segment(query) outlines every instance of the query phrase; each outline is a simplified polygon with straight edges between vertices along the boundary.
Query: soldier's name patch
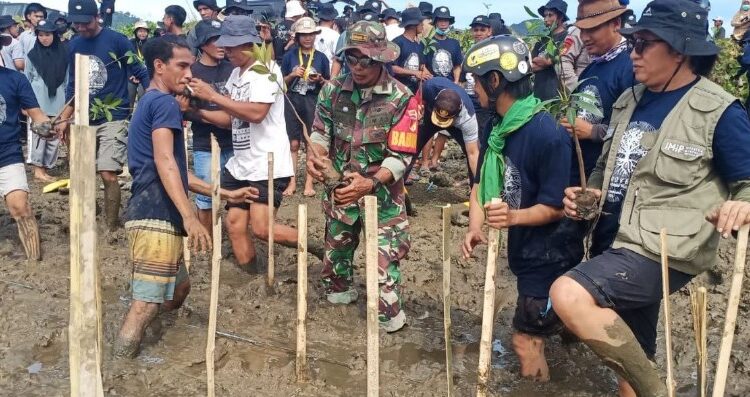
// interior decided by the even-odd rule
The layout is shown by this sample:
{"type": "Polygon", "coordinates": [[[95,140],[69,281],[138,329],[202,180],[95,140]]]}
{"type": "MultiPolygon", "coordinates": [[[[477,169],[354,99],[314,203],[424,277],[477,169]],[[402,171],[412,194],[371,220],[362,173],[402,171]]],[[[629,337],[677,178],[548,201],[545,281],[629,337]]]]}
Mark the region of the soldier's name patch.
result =
{"type": "Polygon", "coordinates": [[[356,43],[367,43],[368,41],[368,35],[364,33],[360,32],[351,32],[351,39],[350,37],[351,42],[356,43]]]}
{"type": "Polygon", "coordinates": [[[698,145],[671,140],[665,140],[661,148],[663,152],[673,157],[685,160],[692,160],[701,157],[705,154],[705,147],[698,145]]]}
{"type": "Polygon", "coordinates": [[[469,56],[466,61],[467,66],[472,67],[476,66],[483,63],[500,58],[500,51],[499,46],[495,45],[489,45],[476,51],[469,56]]]}

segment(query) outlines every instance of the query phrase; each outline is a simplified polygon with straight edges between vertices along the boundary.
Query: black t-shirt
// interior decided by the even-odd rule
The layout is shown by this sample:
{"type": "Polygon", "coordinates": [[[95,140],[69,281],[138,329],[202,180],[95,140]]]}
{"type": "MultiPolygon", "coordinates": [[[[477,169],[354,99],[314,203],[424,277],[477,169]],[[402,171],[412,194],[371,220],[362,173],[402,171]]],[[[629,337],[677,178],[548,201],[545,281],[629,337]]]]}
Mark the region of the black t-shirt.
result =
{"type": "MultiPolygon", "coordinates": [[[[394,39],[393,42],[400,47],[400,55],[393,64],[394,64],[405,69],[418,71],[425,63],[424,45],[419,41],[414,42],[401,35],[394,39]]],[[[414,94],[418,90],[419,82],[417,78],[413,76],[397,76],[396,79],[409,88],[414,94]]]]}
{"type": "MultiPolygon", "coordinates": [[[[232,134],[231,130],[219,128],[214,125],[205,123],[198,120],[192,120],[193,142],[193,151],[200,151],[211,152],[210,134],[214,133],[222,151],[232,149],[232,134]]],[[[195,62],[191,67],[192,75],[212,85],[216,91],[223,95],[227,94],[226,83],[234,68],[233,64],[223,59],[217,66],[207,66],[199,62],[195,62]]],[[[214,104],[203,101],[199,101],[199,109],[214,111],[221,109],[214,104]]]]}
{"type": "Polygon", "coordinates": [[[460,66],[463,62],[463,55],[461,51],[460,43],[456,39],[450,38],[446,38],[442,40],[435,39],[435,51],[431,51],[426,57],[426,64],[428,69],[433,76],[439,76],[449,78],[452,82],[454,79],[453,72],[454,66],[460,66]]]}
{"type": "MultiPolygon", "coordinates": [[[[534,73],[534,95],[542,101],[548,100],[558,96],[559,80],[554,65],[548,67],[534,73]]],[[[547,57],[546,47],[547,40],[540,40],[535,45],[532,51],[532,59],[538,57],[547,57]]],[[[554,36],[554,43],[558,48],[567,36],[567,32],[564,31],[554,36]]]]}
{"type": "MultiPolygon", "coordinates": [[[[330,64],[327,57],[321,51],[313,50],[312,60],[309,55],[302,53],[302,66],[305,67],[310,63],[310,69],[307,74],[317,73],[321,75],[324,80],[330,80],[330,64]]],[[[290,94],[308,95],[317,96],[322,86],[319,84],[310,82],[300,78],[295,78],[288,86],[290,94]]],[[[282,73],[286,76],[290,74],[300,63],[300,56],[299,47],[295,45],[289,49],[282,59],[281,68],[282,73]]]]}
{"type": "Polygon", "coordinates": [[[286,52],[285,48],[287,44],[292,37],[291,28],[295,21],[285,20],[276,25],[275,30],[271,33],[273,33],[273,40],[274,56],[277,64],[280,64],[286,52]]]}

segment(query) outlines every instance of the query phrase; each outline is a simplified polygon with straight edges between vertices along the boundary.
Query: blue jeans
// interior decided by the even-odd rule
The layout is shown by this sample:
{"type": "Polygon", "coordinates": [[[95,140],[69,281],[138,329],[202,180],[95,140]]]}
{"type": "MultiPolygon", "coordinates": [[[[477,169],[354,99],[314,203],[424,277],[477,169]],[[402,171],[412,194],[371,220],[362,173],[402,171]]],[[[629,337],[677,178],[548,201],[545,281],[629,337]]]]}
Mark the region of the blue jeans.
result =
{"type": "MultiPolygon", "coordinates": [[[[199,151],[193,151],[194,173],[200,179],[208,183],[212,183],[210,172],[211,168],[211,152],[199,151]]],[[[196,195],[195,200],[197,206],[199,210],[210,210],[212,207],[211,197],[200,195],[196,195]]],[[[233,150],[231,149],[221,150],[220,157],[220,170],[223,170],[227,162],[233,155],[233,150]]]]}

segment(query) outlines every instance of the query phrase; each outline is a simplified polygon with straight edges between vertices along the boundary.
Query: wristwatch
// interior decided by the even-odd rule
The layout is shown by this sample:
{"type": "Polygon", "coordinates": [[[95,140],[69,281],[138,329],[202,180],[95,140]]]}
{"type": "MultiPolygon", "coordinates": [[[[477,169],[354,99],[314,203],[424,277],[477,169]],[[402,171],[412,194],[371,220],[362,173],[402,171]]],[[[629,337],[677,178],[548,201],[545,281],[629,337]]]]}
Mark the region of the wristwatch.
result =
{"type": "Polygon", "coordinates": [[[383,185],[383,184],[379,179],[374,176],[370,176],[367,178],[371,180],[373,185],[371,190],[370,193],[374,193],[378,191],[383,185]]]}

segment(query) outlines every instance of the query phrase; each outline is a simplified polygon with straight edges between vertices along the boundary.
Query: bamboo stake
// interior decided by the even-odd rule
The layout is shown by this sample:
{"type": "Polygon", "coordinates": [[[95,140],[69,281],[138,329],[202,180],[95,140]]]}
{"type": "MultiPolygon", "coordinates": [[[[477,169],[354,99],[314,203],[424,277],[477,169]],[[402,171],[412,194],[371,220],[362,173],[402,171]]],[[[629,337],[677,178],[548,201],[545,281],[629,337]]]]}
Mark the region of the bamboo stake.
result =
{"type": "MultiPolygon", "coordinates": [[[[183,257],[186,269],[189,274],[191,267],[191,263],[192,263],[190,247],[189,248],[188,241],[189,241],[187,237],[183,237],[183,257]]],[[[190,167],[189,166],[188,151],[188,136],[186,132],[184,135],[184,140],[185,158],[186,168],[190,167]]]]}
{"type": "Polygon", "coordinates": [[[452,365],[453,359],[452,355],[451,318],[451,295],[450,291],[451,281],[451,255],[450,242],[451,220],[451,204],[442,207],[442,248],[443,270],[443,295],[444,317],[444,332],[446,356],[447,396],[453,397],[453,370],[452,365]]]}
{"type": "Polygon", "coordinates": [[[89,81],[90,57],[77,54],[75,58],[75,74],[76,82],[75,99],[75,124],[72,128],[70,166],[71,175],[70,198],[70,249],[71,255],[70,276],[69,363],[71,396],[103,396],[103,389],[101,371],[102,329],[99,276],[97,260],[97,245],[96,208],[95,136],[89,126],[89,81]]]}
{"type": "Polygon", "coordinates": [[[666,348],[666,354],[667,380],[666,378],[668,397],[674,397],[675,393],[675,384],[673,376],[673,358],[672,351],[670,303],[669,296],[670,295],[669,282],[668,250],[667,241],[667,232],[666,228],[662,228],[660,233],[661,247],[661,263],[662,279],[663,301],[664,321],[666,348]]]}
{"type": "Polygon", "coordinates": [[[717,364],[717,369],[713,392],[713,397],[723,397],[724,394],[729,362],[736,324],[736,320],[742,287],[745,265],[748,240],[748,233],[750,230],[750,225],[746,224],[739,229],[733,275],[725,321],[724,329],[717,364]]]}
{"type": "Polygon", "coordinates": [[[212,253],[211,280],[209,319],[206,348],[207,390],[208,397],[213,397],[215,393],[214,359],[215,343],[215,337],[217,325],[217,308],[218,304],[221,258],[221,222],[219,213],[220,209],[220,175],[219,164],[220,150],[216,138],[212,133],[211,138],[211,147],[212,151],[211,164],[212,196],[212,228],[213,249],[212,253]]]}
{"type": "MultiPolygon", "coordinates": [[[[500,230],[492,228],[489,229],[487,260],[486,274],[485,279],[484,294],[483,315],[481,337],[479,348],[479,363],[478,372],[477,397],[484,397],[488,395],[488,383],[490,370],[492,337],[494,316],[495,282],[496,266],[496,260],[498,255],[500,230]]],[[[493,198],[491,204],[498,204],[502,202],[499,198],[493,198]]]]}
{"type": "Polygon", "coordinates": [[[306,204],[300,204],[298,208],[298,250],[297,254],[298,262],[297,315],[297,328],[296,373],[298,382],[302,382],[308,380],[306,342],[307,344],[306,331],[307,299],[307,212],[307,208],[306,204]]]}
{"type": "Polygon", "coordinates": [[[274,153],[269,151],[268,156],[268,237],[267,241],[268,249],[268,274],[267,283],[268,287],[273,288],[274,284],[275,271],[274,254],[274,215],[275,211],[274,200],[274,153]]]}
{"type": "Polygon", "coordinates": [[[378,284],[379,275],[378,268],[378,221],[377,198],[373,196],[365,196],[365,240],[366,248],[365,252],[366,264],[367,317],[367,397],[375,397],[379,396],[379,339],[378,306],[379,299],[378,284]]]}
{"type": "Polygon", "coordinates": [[[691,305],[697,352],[697,384],[699,392],[699,397],[706,397],[706,389],[707,349],[707,321],[706,317],[707,311],[707,292],[705,287],[700,287],[696,289],[690,288],[691,305]]]}

